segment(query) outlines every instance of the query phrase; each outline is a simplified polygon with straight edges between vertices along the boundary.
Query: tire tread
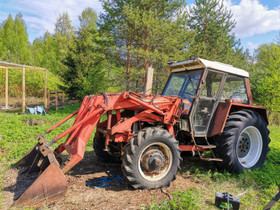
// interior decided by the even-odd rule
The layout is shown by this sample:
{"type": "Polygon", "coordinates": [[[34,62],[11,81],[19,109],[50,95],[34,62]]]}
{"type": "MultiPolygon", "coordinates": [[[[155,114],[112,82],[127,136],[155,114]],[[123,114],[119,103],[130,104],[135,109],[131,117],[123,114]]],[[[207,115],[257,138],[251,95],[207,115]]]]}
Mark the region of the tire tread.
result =
{"type": "MultiPolygon", "coordinates": [[[[234,112],[229,116],[225,126],[222,134],[217,137],[215,142],[217,147],[215,151],[216,156],[223,159],[219,166],[233,173],[239,173],[242,171],[238,165],[236,164],[236,160],[234,154],[235,151],[232,148],[234,147],[236,139],[236,133],[240,132],[240,128],[249,120],[254,120],[257,126],[264,128],[264,132],[267,137],[268,145],[271,139],[268,137],[269,131],[267,128],[267,124],[259,114],[251,110],[239,110],[241,111],[234,112]]],[[[267,154],[270,149],[267,144],[267,151],[263,151],[265,155],[265,159],[267,159],[267,154]]],[[[263,165],[264,160],[260,165],[256,166],[259,167],[263,166],[263,165]]]]}
{"type": "Polygon", "coordinates": [[[176,173],[179,168],[180,160],[181,159],[180,154],[181,151],[178,146],[178,143],[170,133],[162,128],[158,127],[152,128],[149,127],[142,130],[138,132],[138,134],[133,137],[125,147],[124,150],[124,154],[122,158],[122,169],[123,173],[126,178],[135,189],[150,189],[161,188],[167,186],[169,186],[171,181],[175,179],[176,179],[176,173]],[[133,170],[133,157],[136,153],[139,147],[146,141],[150,138],[152,138],[155,137],[167,138],[176,149],[176,157],[172,157],[174,158],[178,158],[176,169],[176,171],[173,175],[171,179],[166,183],[162,183],[158,186],[154,187],[150,187],[147,183],[143,183],[139,180],[137,179],[133,170]]]}

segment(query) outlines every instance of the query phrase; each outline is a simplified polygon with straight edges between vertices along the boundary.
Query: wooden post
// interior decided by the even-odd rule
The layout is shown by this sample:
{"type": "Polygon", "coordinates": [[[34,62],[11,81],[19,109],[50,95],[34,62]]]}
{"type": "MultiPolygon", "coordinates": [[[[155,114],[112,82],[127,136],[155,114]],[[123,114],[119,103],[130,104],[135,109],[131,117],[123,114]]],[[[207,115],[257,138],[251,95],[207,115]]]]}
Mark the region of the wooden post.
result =
{"type": "Polygon", "coordinates": [[[45,69],[45,73],[44,84],[44,98],[45,110],[48,110],[48,106],[47,91],[47,69],[45,69]]]}
{"type": "Polygon", "coordinates": [[[50,103],[51,91],[49,91],[48,94],[48,108],[49,110],[50,103]]]}
{"type": "Polygon", "coordinates": [[[6,66],[5,70],[6,70],[5,74],[6,72],[5,77],[5,107],[7,110],[8,106],[8,69],[6,66]]]}
{"type": "Polygon", "coordinates": [[[64,92],[62,92],[62,108],[64,108],[64,92]]]}
{"type": "Polygon", "coordinates": [[[23,115],[25,112],[25,105],[26,107],[25,100],[25,67],[23,67],[22,70],[22,111],[23,115]]]}
{"type": "Polygon", "coordinates": [[[148,66],[148,67],[146,71],[146,75],[145,86],[144,90],[145,94],[146,94],[150,95],[152,92],[153,79],[153,75],[154,69],[153,70],[152,65],[148,66]]]}
{"type": "Polygon", "coordinates": [[[55,94],[55,101],[56,111],[58,111],[58,91],[56,91],[55,94]]]}

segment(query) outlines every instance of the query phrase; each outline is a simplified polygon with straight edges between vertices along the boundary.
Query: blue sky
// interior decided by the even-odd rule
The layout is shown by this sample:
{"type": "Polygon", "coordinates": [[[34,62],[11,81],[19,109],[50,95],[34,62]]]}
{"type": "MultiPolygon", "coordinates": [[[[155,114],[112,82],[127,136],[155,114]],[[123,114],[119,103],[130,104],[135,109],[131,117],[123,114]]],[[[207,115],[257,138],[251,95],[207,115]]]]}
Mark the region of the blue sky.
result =
{"type": "MultiPolygon", "coordinates": [[[[25,20],[30,41],[32,41],[36,38],[43,35],[46,31],[53,32],[56,19],[60,13],[67,11],[70,16],[73,25],[77,27],[79,23],[78,17],[86,7],[91,7],[98,13],[102,12],[102,8],[101,3],[97,0],[0,0],[0,23],[4,21],[10,13],[14,17],[18,12],[22,13],[25,20]]],[[[280,0],[225,0],[224,3],[233,13],[233,17],[237,22],[234,32],[238,38],[239,37],[244,48],[248,48],[252,51],[260,45],[264,43],[270,43],[275,41],[276,37],[280,37],[280,0]]],[[[190,5],[195,1],[193,0],[187,0],[187,4],[190,5]]]]}

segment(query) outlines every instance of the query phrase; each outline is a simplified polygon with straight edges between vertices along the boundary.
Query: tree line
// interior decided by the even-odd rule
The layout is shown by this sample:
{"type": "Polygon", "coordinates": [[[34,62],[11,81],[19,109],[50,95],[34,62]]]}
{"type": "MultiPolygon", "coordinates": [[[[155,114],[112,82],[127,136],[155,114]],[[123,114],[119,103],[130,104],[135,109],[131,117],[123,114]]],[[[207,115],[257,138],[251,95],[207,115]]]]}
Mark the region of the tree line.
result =
{"type": "MultiPolygon", "coordinates": [[[[233,32],[236,23],[230,10],[224,6],[220,0],[195,0],[194,5],[189,8],[184,0],[101,0],[103,11],[99,16],[92,8],[85,8],[79,18],[79,25],[76,29],[72,24],[69,16],[66,12],[59,15],[55,24],[55,29],[53,33],[47,32],[43,36],[36,39],[30,44],[23,16],[19,14],[13,18],[10,14],[0,27],[0,60],[43,67],[47,68],[50,73],[48,89],[62,89],[72,98],[81,100],[85,95],[99,93],[104,91],[113,92],[119,92],[127,90],[139,92],[143,91],[145,71],[150,64],[154,69],[154,83],[153,88],[160,93],[168,77],[167,60],[173,60],[180,61],[187,60],[193,55],[203,58],[227,63],[249,71],[251,75],[251,83],[254,99],[260,105],[265,105],[272,111],[278,111],[279,107],[278,102],[280,95],[279,88],[280,38],[273,43],[262,45],[255,51],[254,55],[250,55],[249,51],[242,48],[240,42],[233,32]]],[[[32,95],[39,95],[43,87],[43,75],[30,72],[30,80],[26,82],[32,95]]],[[[11,76],[11,94],[18,95],[21,91],[12,91],[20,85],[20,72],[11,76]]],[[[0,94],[3,95],[4,91],[3,72],[0,71],[0,94]]]]}

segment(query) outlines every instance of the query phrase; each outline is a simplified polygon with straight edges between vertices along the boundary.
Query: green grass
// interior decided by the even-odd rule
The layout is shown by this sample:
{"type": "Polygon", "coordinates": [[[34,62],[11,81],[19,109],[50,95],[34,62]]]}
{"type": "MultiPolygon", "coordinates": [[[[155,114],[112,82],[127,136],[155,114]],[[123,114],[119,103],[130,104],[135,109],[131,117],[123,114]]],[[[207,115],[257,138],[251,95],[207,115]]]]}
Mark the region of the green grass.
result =
{"type": "Polygon", "coordinates": [[[200,209],[199,200],[198,194],[195,191],[197,190],[193,188],[188,188],[190,189],[186,189],[186,191],[177,191],[172,194],[173,199],[167,200],[166,199],[160,204],[155,203],[157,202],[153,202],[150,206],[146,207],[146,209],[160,210],[164,209],[165,210],[170,209],[174,209],[191,210],[200,209]]]}
{"type": "MultiPolygon", "coordinates": [[[[6,155],[1,155],[0,160],[6,162],[13,161],[25,154],[26,151],[37,142],[36,136],[39,134],[43,134],[47,129],[67,116],[79,108],[79,105],[73,105],[71,106],[66,106],[65,109],[62,109],[57,112],[53,110],[50,110],[50,114],[46,115],[32,115],[28,114],[22,115],[15,113],[0,113],[0,134],[2,138],[0,145],[2,152],[6,155]]],[[[49,134],[44,137],[49,141],[58,134],[64,131],[71,126],[74,121],[72,118],[69,122],[62,125],[53,131],[49,134]]]]}
{"type": "MultiPolygon", "coordinates": [[[[215,209],[214,204],[214,196],[216,191],[221,192],[228,192],[240,198],[242,204],[241,209],[261,209],[276,195],[280,181],[280,126],[269,126],[271,142],[270,145],[271,151],[269,152],[268,159],[265,164],[265,167],[257,169],[253,171],[247,171],[239,175],[233,175],[226,172],[219,172],[209,163],[202,162],[201,165],[194,163],[183,163],[181,172],[182,174],[198,184],[187,189],[179,189],[172,194],[170,200],[165,200],[160,203],[154,202],[149,206],[142,208],[153,209],[215,209]]],[[[72,105],[58,111],[51,110],[49,114],[45,116],[27,115],[20,115],[16,113],[0,113],[0,135],[2,136],[0,144],[0,210],[3,199],[3,181],[9,167],[23,156],[30,148],[36,144],[36,136],[42,133],[53,125],[79,108],[79,105],[72,105]],[[29,125],[31,120],[35,125],[29,125]]],[[[45,136],[48,141],[72,125],[74,118],[69,123],[61,126],[49,134],[45,136]]],[[[86,151],[92,150],[92,137],[87,146],[86,151]]],[[[273,209],[279,209],[280,205],[278,202],[273,209]]],[[[60,142],[64,142],[63,138],[60,142]]]]}
{"type": "MultiPolygon", "coordinates": [[[[166,199],[159,203],[155,201],[150,205],[144,208],[149,209],[217,209],[214,205],[215,197],[215,192],[229,192],[229,193],[239,197],[241,202],[241,209],[263,209],[266,204],[274,197],[279,190],[277,185],[280,185],[280,126],[269,126],[271,142],[270,145],[271,150],[268,155],[268,159],[265,163],[265,167],[259,168],[252,171],[246,171],[239,175],[234,175],[227,172],[218,172],[216,169],[203,166],[183,166],[184,168],[183,174],[187,174],[193,181],[199,183],[199,187],[191,187],[190,189],[178,190],[172,194],[172,199],[168,200],[166,199]]],[[[280,204],[279,202],[274,205],[272,209],[280,209],[280,204]]]]}
{"type": "MultiPolygon", "coordinates": [[[[51,109],[49,114],[45,116],[41,115],[33,115],[27,114],[23,115],[16,113],[0,113],[0,133],[1,137],[0,148],[0,201],[0,210],[3,199],[3,181],[8,168],[14,163],[18,160],[30,149],[38,142],[36,137],[38,134],[42,134],[49,128],[79,108],[79,105],[69,105],[62,109],[57,112],[51,109]]],[[[44,137],[49,141],[58,134],[64,131],[72,125],[75,119],[71,119],[69,122],[62,125],[53,131],[49,134],[44,137]]],[[[90,150],[92,145],[90,142],[86,150],[90,150]]],[[[63,142],[65,138],[58,142],[59,143],[63,142]]]]}

